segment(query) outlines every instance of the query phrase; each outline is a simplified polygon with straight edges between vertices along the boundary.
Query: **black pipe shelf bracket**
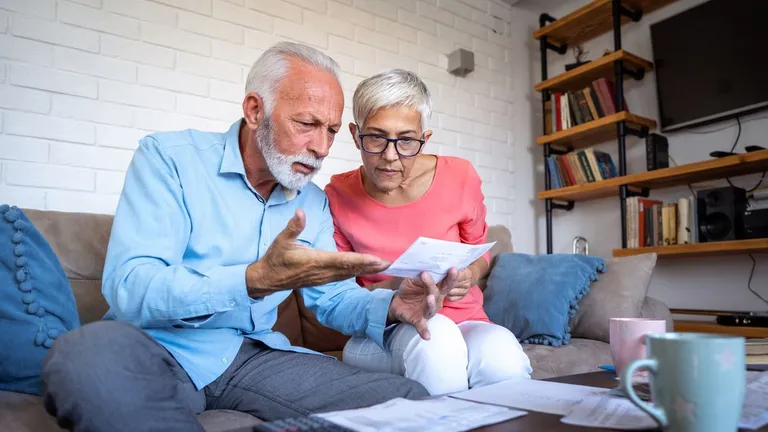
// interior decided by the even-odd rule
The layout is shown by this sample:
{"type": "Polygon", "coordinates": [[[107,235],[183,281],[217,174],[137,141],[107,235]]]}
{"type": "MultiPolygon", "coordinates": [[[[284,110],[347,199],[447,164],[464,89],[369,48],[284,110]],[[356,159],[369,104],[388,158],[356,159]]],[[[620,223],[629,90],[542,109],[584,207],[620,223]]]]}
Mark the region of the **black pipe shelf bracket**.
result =
{"type": "Polygon", "coordinates": [[[620,15],[626,16],[634,22],[639,22],[642,18],[643,14],[642,10],[634,11],[628,9],[622,5],[619,8],[620,15]]]}
{"type": "Polygon", "coordinates": [[[650,196],[650,192],[649,188],[640,188],[640,190],[639,191],[635,191],[631,189],[627,188],[626,193],[626,197],[640,197],[647,198],[650,196]]]}
{"type": "Polygon", "coordinates": [[[625,67],[627,66],[622,65],[622,70],[623,74],[627,75],[634,79],[639,81],[643,79],[645,75],[645,69],[643,68],[633,69],[625,67]]]}
{"type": "Polygon", "coordinates": [[[574,201],[568,201],[564,204],[561,204],[553,202],[551,204],[551,208],[553,209],[557,209],[566,211],[570,211],[574,209],[575,204],[574,201]]]}
{"type": "MultiPolygon", "coordinates": [[[[568,44],[556,45],[551,43],[546,36],[541,37],[541,41],[544,47],[557,53],[562,55],[566,54],[568,50],[568,44]]],[[[539,17],[539,24],[540,28],[544,27],[550,22],[555,22],[557,19],[550,15],[546,13],[542,13],[539,17]]]]}
{"type": "Polygon", "coordinates": [[[646,126],[642,126],[638,129],[632,128],[625,125],[624,131],[625,135],[631,135],[635,136],[639,138],[646,138],[649,132],[649,128],[646,126]]]}
{"type": "Polygon", "coordinates": [[[567,147],[566,149],[550,148],[549,153],[553,155],[563,155],[567,154],[573,150],[571,147],[567,147]]]}

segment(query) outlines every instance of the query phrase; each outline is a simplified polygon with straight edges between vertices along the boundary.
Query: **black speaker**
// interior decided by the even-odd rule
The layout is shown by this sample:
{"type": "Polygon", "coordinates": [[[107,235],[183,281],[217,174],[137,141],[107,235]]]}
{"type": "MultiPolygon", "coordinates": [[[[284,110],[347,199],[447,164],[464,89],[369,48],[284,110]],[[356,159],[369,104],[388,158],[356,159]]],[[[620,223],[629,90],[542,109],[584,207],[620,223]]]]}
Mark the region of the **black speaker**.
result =
{"type": "Polygon", "coordinates": [[[650,171],[663,168],[669,168],[668,143],[667,138],[661,135],[653,133],[649,133],[646,137],[646,150],[647,170],[650,171]]]}
{"type": "Polygon", "coordinates": [[[747,205],[746,190],[735,187],[723,187],[698,191],[697,196],[697,216],[699,228],[699,242],[705,242],[743,239],[743,216],[747,205]]]}

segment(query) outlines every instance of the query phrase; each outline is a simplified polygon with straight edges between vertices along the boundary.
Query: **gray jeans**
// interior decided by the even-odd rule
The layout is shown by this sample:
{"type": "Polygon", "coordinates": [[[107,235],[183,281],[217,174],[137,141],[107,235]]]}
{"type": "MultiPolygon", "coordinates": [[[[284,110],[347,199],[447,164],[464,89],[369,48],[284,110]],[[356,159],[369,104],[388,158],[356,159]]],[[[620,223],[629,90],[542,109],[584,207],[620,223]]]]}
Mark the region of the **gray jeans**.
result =
{"type": "Polygon", "coordinates": [[[187,374],[169,353],[148,334],[129,324],[113,321],[101,321],[86,325],[57,339],[46,360],[42,373],[44,400],[47,411],[57,419],[61,427],[77,431],[203,431],[195,415],[207,409],[227,409],[245,412],[266,420],[305,415],[312,413],[369,406],[397,397],[414,398],[428,396],[427,391],[418,383],[395,375],[365,372],[329,357],[273,350],[258,342],[246,339],[236,358],[225,372],[202,391],[197,391],[187,374]]]}

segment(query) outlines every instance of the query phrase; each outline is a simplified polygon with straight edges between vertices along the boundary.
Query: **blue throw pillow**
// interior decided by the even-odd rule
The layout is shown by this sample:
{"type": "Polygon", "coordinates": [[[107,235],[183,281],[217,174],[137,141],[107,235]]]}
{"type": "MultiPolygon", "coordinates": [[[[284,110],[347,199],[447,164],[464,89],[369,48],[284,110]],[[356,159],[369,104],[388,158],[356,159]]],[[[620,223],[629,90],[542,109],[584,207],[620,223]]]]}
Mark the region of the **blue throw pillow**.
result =
{"type": "Polygon", "coordinates": [[[0,390],[34,394],[40,394],[40,372],[48,350],[58,336],[79,326],[76,303],[68,280],[53,250],[42,235],[19,208],[0,205],[0,390]]]}
{"type": "Polygon", "coordinates": [[[521,342],[557,346],[568,344],[570,339],[569,319],[578,311],[578,302],[588,293],[591,283],[598,279],[598,273],[606,270],[603,258],[581,255],[561,254],[539,255],[530,255],[517,253],[500,253],[489,276],[487,286],[484,292],[484,308],[490,320],[509,329],[521,342]]]}

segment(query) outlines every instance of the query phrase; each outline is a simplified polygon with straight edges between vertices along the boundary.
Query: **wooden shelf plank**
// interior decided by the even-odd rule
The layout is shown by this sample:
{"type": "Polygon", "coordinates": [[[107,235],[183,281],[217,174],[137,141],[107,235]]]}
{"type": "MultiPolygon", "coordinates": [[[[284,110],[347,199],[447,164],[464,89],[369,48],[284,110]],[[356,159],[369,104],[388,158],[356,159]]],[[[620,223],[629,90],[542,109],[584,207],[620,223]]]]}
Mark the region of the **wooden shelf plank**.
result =
{"type": "Polygon", "coordinates": [[[644,188],[655,189],[671,187],[729,177],[762,172],[768,170],[768,149],[754,152],[677,166],[658,170],[648,171],[591,183],[543,191],[538,194],[539,199],[553,199],[565,201],[582,201],[608,197],[618,195],[618,188],[622,185],[627,185],[634,189],[644,188]]]}
{"type": "MultiPolygon", "coordinates": [[[[641,58],[624,50],[619,50],[552,78],[539,83],[533,88],[537,91],[549,90],[553,92],[564,92],[580,90],[586,88],[594,81],[603,77],[613,80],[614,74],[614,62],[621,59],[627,67],[634,70],[643,70],[647,72],[653,69],[653,64],[649,61],[641,58]]],[[[624,74],[625,79],[631,78],[628,74],[624,74]]]]}
{"type": "MultiPolygon", "coordinates": [[[[533,33],[533,37],[537,40],[544,36],[550,41],[558,45],[565,44],[572,46],[580,44],[613,30],[613,24],[611,0],[595,0],[548,25],[537,30],[533,33]]],[[[622,5],[633,11],[642,11],[644,15],[669,4],[677,0],[622,0],[622,5]]],[[[622,25],[630,22],[629,18],[622,16],[622,25]]]]}
{"type": "Polygon", "coordinates": [[[723,334],[738,335],[750,338],[764,338],[768,337],[768,328],[762,327],[730,326],[722,325],[708,321],[684,320],[674,320],[674,331],[679,332],[689,332],[708,333],[723,334]]]}
{"type": "Polygon", "coordinates": [[[738,253],[749,253],[768,252],[768,239],[751,239],[747,240],[722,241],[690,244],[684,244],[656,247],[651,247],[620,249],[613,249],[613,257],[621,257],[637,255],[647,253],[657,253],[659,257],[666,256],[676,256],[685,257],[729,254],[738,253]]]}
{"type": "Polygon", "coordinates": [[[560,131],[537,138],[536,145],[542,145],[549,144],[560,147],[569,147],[573,149],[578,149],[590,146],[616,138],[616,123],[624,121],[629,125],[636,128],[643,126],[653,129],[657,128],[654,120],[646,118],[624,111],[607,116],[560,131]]]}

